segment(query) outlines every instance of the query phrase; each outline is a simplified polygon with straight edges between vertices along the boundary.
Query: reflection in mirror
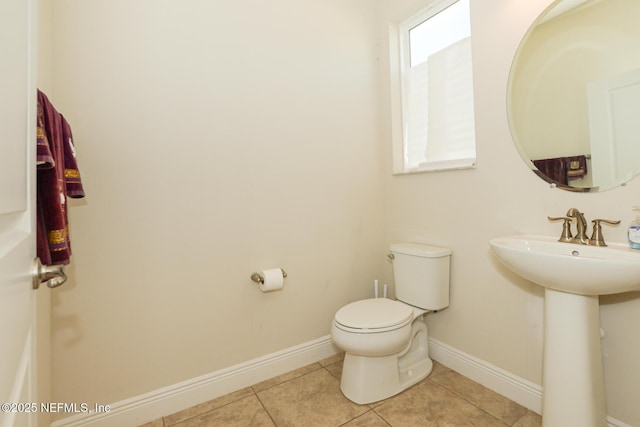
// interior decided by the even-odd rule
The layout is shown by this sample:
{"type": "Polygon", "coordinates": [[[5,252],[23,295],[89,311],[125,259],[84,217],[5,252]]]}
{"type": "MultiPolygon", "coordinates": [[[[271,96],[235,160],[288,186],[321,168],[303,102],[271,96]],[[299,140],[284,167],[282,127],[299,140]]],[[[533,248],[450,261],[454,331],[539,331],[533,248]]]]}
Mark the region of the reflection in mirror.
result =
{"type": "Polygon", "coordinates": [[[536,20],[520,45],[510,73],[508,101],[509,120],[515,143],[526,162],[539,176],[561,188],[576,191],[602,191],[626,182],[640,172],[640,45],[640,26],[636,20],[640,15],[640,0],[558,0],[536,20]]]}

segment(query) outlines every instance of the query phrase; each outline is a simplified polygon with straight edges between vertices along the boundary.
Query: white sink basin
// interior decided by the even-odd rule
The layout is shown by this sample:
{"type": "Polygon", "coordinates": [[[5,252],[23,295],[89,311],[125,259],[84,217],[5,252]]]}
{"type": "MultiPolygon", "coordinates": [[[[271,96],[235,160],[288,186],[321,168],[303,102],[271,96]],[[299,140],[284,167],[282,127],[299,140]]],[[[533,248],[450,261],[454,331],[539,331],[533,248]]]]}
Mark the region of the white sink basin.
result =
{"type": "Polygon", "coordinates": [[[607,247],[601,247],[559,242],[554,237],[530,235],[522,235],[492,239],[489,243],[497,257],[509,268],[519,275],[539,285],[559,291],[582,295],[605,295],[640,290],[640,250],[634,250],[625,245],[609,242],[607,247]]]}
{"type": "Polygon", "coordinates": [[[629,249],[626,245],[611,243],[606,247],[601,247],[559,242],[553,237],[525,235],[492,239],[490,243],[495,254],[506,266],[521,276],[545,288],[543,367],[543,399],[542,403],[543,427],[607,427],[607,420],[604,375],[602,364],[599,311],[599,295],[619,293],[640,290],[640,251],[629,249]]]}

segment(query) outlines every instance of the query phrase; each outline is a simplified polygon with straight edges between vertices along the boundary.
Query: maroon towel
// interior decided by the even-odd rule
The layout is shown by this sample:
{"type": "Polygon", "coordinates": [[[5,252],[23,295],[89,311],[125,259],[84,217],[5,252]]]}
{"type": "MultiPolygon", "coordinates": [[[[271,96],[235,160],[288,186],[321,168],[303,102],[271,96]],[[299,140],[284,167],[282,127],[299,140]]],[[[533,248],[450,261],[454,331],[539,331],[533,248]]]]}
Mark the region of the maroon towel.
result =
{"type": "Polygon", "coordinates": [[[569,180],[579,179],[584,177],[587,172],[587,164],[585,155],[578,155],[578,156],[551,158],[545,159],[533,160],[534,164],[539,171],[541,173],[552,181],[564,185],[568,185],[569,180]]]}
{"type": "Polygon", "coordinates": [[[537,169],[552,182],[555,182],[564,185],[568,185],[568,179],[566,169],[566,161],[562,158],[551,158],[547,159],[532,160],[537,169]]]}
{"type": "Polygon", "coordinates": [[[37,148],[37,253],[43,265],[66,264],[70,263],[71,249],[69,235],[66,197],[79,198],[85,197],[75,156],[75,151],[71,130],[65,118],[55,109],[46,96],[38,89],[37,148]]]}

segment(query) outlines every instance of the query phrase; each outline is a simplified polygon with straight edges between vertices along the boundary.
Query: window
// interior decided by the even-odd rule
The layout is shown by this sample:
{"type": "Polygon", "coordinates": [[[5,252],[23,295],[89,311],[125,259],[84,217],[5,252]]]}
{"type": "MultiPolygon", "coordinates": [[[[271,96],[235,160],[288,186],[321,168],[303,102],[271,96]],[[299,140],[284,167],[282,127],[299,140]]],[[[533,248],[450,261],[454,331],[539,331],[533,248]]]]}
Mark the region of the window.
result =
{"type": "Polygon", "coordinates": [[[397,37],[399,49],[391,60],[398,70],[399,84],[391,85],[399,88],[400,96],[393,96],[397,101],[394,110],[400,110],[400,114],[394,114],[394,173],[407,173],[448,169],[469,168],[475,166],[475,128],[474,119],[469,0],[439,0],[432,6],[400,24],[397,30],[397,37]]]}

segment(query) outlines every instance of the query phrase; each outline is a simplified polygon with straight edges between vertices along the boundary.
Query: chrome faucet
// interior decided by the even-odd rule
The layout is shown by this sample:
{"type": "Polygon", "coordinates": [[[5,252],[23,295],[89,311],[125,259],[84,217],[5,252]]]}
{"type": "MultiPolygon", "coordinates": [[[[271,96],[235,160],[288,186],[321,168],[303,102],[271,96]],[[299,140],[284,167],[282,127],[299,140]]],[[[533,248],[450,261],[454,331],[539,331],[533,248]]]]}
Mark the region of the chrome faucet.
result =
{"type": "Polygon", "coordinates": [[[564,217],[548,217],[549,220],[554,221],[564,221],[562,234],[558,241],[562,242],[573,243],[597,246],[607,246],[602,235],[601,227],[601,223],[605,223],[613,225],[619,224],[620,220],[614,221],[613,220],[597,219],[593,220],[593,233],[591,238],[587,238],[587,223],[583,214],[577,208],[570,208],[564,217]],[[574,238],[571,233],[571,221],[575,218],[576,222],[577,234],[574,238]]]}

